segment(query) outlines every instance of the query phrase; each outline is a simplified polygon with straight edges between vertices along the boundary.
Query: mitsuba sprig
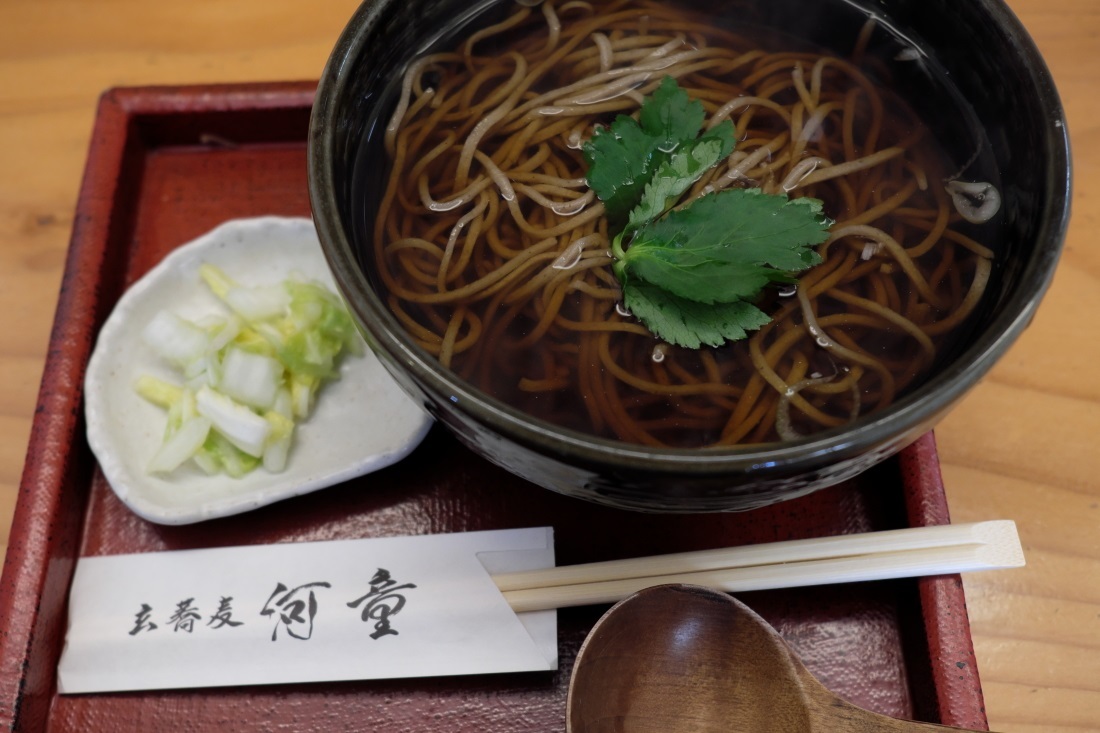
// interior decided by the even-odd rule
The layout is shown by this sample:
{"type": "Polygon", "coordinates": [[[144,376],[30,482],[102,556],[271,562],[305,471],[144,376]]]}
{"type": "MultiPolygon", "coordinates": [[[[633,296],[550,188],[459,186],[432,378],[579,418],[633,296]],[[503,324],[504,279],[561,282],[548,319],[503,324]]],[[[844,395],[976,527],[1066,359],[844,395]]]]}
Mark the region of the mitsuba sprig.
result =
{"type": "Polygon", "coordinates": [[[624,304],[656,336],[672,344],[692,348],[738,340],[771,321],[754,303],[770,283],[794,283],[794,275],[822,261],[814,247],[827,239],[832,221],[823,215],[821,200],[763,193],[760,189],[727,189],[699,197],[687,205],[678,205],[684,194],[710,170],[728,158],[735,148],[735,128],[729,119],[701,132],[706,113],[701,102],[691,99],[672,77],[666,77],[642,106],[636,119],[621,114],[608,128],[599,127],[583,147],[589,185],[604,204],[613,240],[614,271],[622,287],[624,304]]]}

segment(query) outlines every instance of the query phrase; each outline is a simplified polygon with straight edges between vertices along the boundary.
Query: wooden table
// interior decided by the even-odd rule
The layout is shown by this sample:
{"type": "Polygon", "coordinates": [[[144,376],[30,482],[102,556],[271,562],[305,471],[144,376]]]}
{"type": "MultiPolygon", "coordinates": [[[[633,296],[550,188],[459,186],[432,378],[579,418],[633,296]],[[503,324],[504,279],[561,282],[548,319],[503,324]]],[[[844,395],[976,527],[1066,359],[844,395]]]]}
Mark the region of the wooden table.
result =
{"type": "MultiPolygon", "coordinates": [[[[1050,64],[1066,107],[1076,166],[1073,220],[1056,280],[1032,326],[985,381],[937,428],[939,447],[954,520],[1016,519],[1030,564],[1025,570],[966,576],[965,585],[991,728],[1002,731],[1059,733],[1100,731],[1100,451],[1096,448],[1100,429],[1100,255],[1091,244],[1100,223],[1100,31],[1100,3],[1095,0],[1010,0],[1050,64]]],[[[0,5],[0,312],[5,327],[0,332],[0,550],[5,544],[15,501],[97,96],[110,86],[232,81],[315,79],[357,0],[333,0],[310,4],[285,0],[198,0],[184,5],[127,0],[7,0],[0,5]]]]}

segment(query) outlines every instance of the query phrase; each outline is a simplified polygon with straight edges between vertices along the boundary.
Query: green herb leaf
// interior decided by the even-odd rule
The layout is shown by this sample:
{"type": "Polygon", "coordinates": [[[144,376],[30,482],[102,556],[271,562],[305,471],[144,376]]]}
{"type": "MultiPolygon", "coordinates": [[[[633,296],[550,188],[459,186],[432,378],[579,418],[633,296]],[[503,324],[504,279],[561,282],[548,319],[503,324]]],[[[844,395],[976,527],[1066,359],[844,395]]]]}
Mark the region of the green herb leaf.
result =
{"type": "Polygon", "coordinates": [[[665,77],[652,96],[646,99],[639,113],[639,120],[620,114],[608,129],[598,128],[582,149],[588,167],[587,181],[605,206],[606,215],[614,230],[620,230],[627,220],[629,214],[641,201],[647,185],[684,143],[700,143],[706,140],[718,140],[725,153],[719,160],[732,152],[734,137],[732,123],[722,123],[697,140],[705,115],[705,109],[699,101],[690,99],[671,77],[665,77]]]}
{"type": "Polygon", "coordinates": [[[677,147],[679,143],[696,138],[705,118],[705,109],[700,101],[691,99],[672,77],[666,76],[650,98],[642,106],[639,113],[639,121],[643,131],[658,141],[658,147],[667,154],[677,147]]]}
{"type": "Polygon", "coordinates": [[[825,241],[832,222],[823,215],[821,201],[805,198],[790,200],[784,195],[767,195],[758,190],[731,189],[701,197],[686,206],[675,208],[686,192],[732,152],[735,142],[734,126],[727,120],[699,136],[706,111],[701,103],[692,99],[668,76],[639,110],[638,120],[620,115],[608,130],[598,129],[582,150],[589,166],[587,182],[604,203],[611,231],[618,232],[612,241],[613,268],[623,288],[624,303],[657,337],[689,349],[741,339],[771,320],[753,304],[768,284],[793,281],[794,274],[821,261],[813,247],[825,241]]]}
{"type": "Polygon", "coordinates": [[[786,196],[766,195],[755,189],[733,189],[702,197],[686,208],[673,212],[639,230],[615,267],[624,286],[636,278],[654,284],[678,296],[706,304],[751,300],[769,283],[789,280],[789,273],[800,271],[819,262],[821,257],[811,248],[827,239],[830,221],[822,215],[821,202],[810,199],[787,200],[786,196]]]}
{"type": "Polygon", "coordinates": [[[755,330],[767,324],[771,318],[747,301],[708,305],[676,296],[655,285],[639,281],[624,289],[624,305],[656,335],[670,343],[695,350],[704,344],[715,347],[720,346],[727,340],[733,341],[745,338],[748,330],[755,330]]]}
{"type": "Polygon", "coordinates": [[[653,158],[656,148],[656,140],[645,134],[632,118],[620,115],[608,129],[599,128],[582,148],[588,167],[587,182],[604,204],[607,218],[617,228],[625,221],[630,210],[636,205],[653,173],[656,164],[653,158]]]}
{"type": "Polygon", "coordinates": [[[626,230],[630,232],[660,217],[695,183],[708,171],[730,155],[734,144],[732,123],[727,120],[697,140],[682,144],[657,171],[646,187],[639,203],[630,213],[626,230]]]}

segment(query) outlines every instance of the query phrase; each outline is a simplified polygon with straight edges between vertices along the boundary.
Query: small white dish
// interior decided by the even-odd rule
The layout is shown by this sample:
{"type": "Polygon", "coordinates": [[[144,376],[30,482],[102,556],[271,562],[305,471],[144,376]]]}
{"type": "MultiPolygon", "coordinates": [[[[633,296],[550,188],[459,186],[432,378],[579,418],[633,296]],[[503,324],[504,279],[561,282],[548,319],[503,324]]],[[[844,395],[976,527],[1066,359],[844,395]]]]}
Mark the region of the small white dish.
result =
{"type": "Polygon", "coordinates": [[[311,219],[264,217],[229,221],[197,239],[176,249],[123,294],[100,332],[84,380],[87,439],[110,486],[124,504],[144,519],[161,524],[184,524],[240,513],[364,475],[400,460],[419,444],[430,426],[432,419],[404,394],[368,348],[361,357],[345,356],[341,363],[341,377],[322,386],[313,414],[298,426],[285,471],[271,474],[261,467],[242,478],[205,474],[190,461],[169,475],[149,475],[145,467],[161,443],[166,422],[166,412],[138,396],[133,383],[143,373],[178,382],[180,378],[139,337],[146,325],[159,311],[168,310],[190,321],[226,310],[199,279],[198,268],[207,261],[244,285],[272,284],[285,279],[293,270],[324,283],[336,292],[311,219]]]}

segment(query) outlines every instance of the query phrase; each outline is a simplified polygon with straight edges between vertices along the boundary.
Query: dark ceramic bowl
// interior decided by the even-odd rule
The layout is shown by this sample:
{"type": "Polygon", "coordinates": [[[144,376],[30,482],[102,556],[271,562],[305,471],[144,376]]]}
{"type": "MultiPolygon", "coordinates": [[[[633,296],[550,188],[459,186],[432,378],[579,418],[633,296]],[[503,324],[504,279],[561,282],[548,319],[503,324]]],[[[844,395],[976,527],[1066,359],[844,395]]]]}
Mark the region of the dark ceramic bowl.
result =
{"type": "MultiPolygon", "coordinates": [[[[381,157],[363,147],[368,127],[386,119],[382,89],[425,47],[495,3],[460,0],[366,0],[353,17],[336,46],[321,79],[311,121],[309,149],[309,189],[319,237],[338,284],[367,339],[399,384],[464,443],[487,459],[543,487],[588,500],[631,509],[672,512],[744,510],[792,498],[851,477],[901,449],[928,430],[990,369],[1029,323],[1055,269],[1069,215],[1069,153],[1063,112],[1048,70],[1022,26],[1001,0],[865,0],[871,12],[896,32],[900,48],[914,44],[934,56],[972,108],[988,137],[987,147],[1001,172],[1005,241],[968,344],[921,387],[891,407],[844,426],[795,441],[733,449],[661,450],[591,437],[535,420],[473,388],[412,343],[380,298],[358,258],[371,215],[360,196],[353,194],[353,174],[358,164],[384,165],[381,157]]],[[[809,39],[842,52],[852,47],[851,27],[826,37],[820,30],[838,26],[834,12],[850,12],[854,2],[770,1],[757,4],[787,23],[800,18],[809,39]]],[[[943,98],[926,93],[927,76],[915,72],[909,80],[917,99],[943,98]]],[[[939,109],[919,109],[926,121],[939,117],[939,109]]]]}

